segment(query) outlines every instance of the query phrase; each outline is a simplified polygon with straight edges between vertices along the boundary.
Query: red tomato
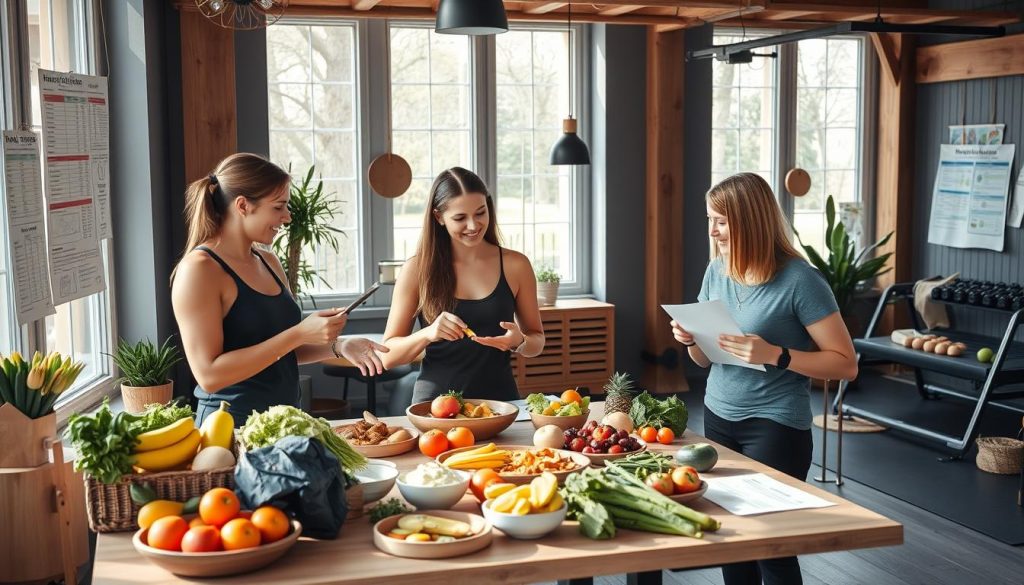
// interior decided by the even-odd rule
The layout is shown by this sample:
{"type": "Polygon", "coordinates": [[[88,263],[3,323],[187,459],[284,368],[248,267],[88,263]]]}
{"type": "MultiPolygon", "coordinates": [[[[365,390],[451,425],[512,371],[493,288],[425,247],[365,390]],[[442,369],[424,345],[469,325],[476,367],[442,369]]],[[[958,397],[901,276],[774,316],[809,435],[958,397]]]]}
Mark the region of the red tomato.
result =
{"type": "Polygon", "coordinates": [[[454,396],[448,395],[442,395],[434,399],[431,404],[431,415],[436,418],[454,418],[460,412],[461,406],[458,400],[454,396]]]}
{"type": "Polygon", "coordinates": [[[699,489],[701,484],[701,480],[696,469],[690,466],[681,466],[672,470],[671,475],[671,481],[674,487],[676,493],[687,493],[695,491],[699,489]]]}
{"type": "Polygon", "coordinates": [[[669,427],[664,427],[659,429],[656,436],[659,443],[664,444],[671,444],[675,439],[674,433],[669,427]]]}
{"type": "Polygon", "coordinates": [[[674,489],[671,477],[668,473],[655,473],[648,476],[645,480],[645,484],[655,490],[665,495],[672,495],[674,489]]]}
{"type": "Polygon", "coordinates": [[[500,483],[504,481],[496,471],[492,469],[486,468],[475,471],[473,475],[470,484],[470,489],[474,496],[481,502],[486,500],[484,493],[486,487],[494,483],[500,483]]]}
{"type": "Polygon", "coordinates": [[[656,442],[658,430],[651,426],[647,426],[640,429],[638,433],[642,440],[648,443],[656,442]]]}
{"type": "Polygon", "coordinates": [[[472,446],[475,442],[475,438],[471,430],[465,427],[454,427],[448,431],[446,437],[449,443],[449,448],[459,448],[472,446]]]}
{"type": "Polygon", "coordinates": [[[181,550],[184,552],[212,552],[222,550],[220,531],[216,527],[207,525],[201,525],[190,528],[185,534],[181,542],[181,550]]]}
{"type": "Polygon", "coordinates": [[[418,443],[420,451],[425,455],[432,458],[449,449],[449,443],[445,435],[441,430],[435,429],[431,429],[420,436],[418,443]]]}

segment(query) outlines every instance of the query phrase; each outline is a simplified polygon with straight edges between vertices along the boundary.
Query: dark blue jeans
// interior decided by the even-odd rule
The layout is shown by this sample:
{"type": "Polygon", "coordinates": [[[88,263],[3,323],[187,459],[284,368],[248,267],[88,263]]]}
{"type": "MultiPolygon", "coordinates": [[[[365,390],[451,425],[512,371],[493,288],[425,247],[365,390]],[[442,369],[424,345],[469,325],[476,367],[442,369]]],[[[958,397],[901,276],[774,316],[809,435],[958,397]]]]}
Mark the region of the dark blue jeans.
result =
{"type": "MultiPolygon", "coordinates": [[[[800,430],[763,418],[752,418],[734,422],[721,418],[705,407],[704,414],[704,435],[711,440],[802,481],[806,479],[812,456],[812,435],[810,430],[800,430]]],[[[725,585],[760,585],[762,581],[766,585],[802,585],[802,578],[797,557],[788,557],[723,565],[722,569],[725,585]]]]}

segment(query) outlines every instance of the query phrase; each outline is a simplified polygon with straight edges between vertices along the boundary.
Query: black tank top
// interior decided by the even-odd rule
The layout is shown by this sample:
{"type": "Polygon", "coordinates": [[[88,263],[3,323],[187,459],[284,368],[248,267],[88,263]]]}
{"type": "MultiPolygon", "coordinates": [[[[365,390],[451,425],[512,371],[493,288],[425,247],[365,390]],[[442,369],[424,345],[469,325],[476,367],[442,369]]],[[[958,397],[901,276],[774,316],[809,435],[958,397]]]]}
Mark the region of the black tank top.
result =
{"type": "MultiPolygon", "coordinates": [[[[482,345],[465,336],[457,341],[437,341],[427,346],[419,377],[414,388],[413,403],[429,400],[452,389],[463,392],[464,398],[481,398],[506,401],[519,399],[518,390],[512,370],[509,352],[482,345]]],[[[478,300],[457,299],[453,313],[465,322],[478,336],[501,336],[507,332],[498,324],[503,321],[512,322],[515,315],[515,297],[506,279],[503,264],[503,250],[499,249],[500,275],[496,288],[486,297],[478,300]]],[[[430,324],[420,315],[421,326],[425,327],[430,324]]]]}
{"type": "MultiPolygon", "coordinates": [[[[280,288],[278,295],[266,295],[253,289],[222,259],[205,245],[195,248],[202,250],[219,263],[233,279],[237,288],[237,297],[223,320],[223,353],[258,344],[299,323],[301,319],[301,310],[275,272],[256,250],[251,251],[266,267],[280,288]]],[[[252,377],[227,387],[214,394],[207,393],[197,385],[193,393],[198,399],[197,424],[201,424],[207,415],[218,409],[221,401],[227,401],[236,426],[241,426],[254,410],[261,412],[274,405],[283,404],[296,405],[298,400],[298,365],[295,353],[290,352],[252,377]]]]}

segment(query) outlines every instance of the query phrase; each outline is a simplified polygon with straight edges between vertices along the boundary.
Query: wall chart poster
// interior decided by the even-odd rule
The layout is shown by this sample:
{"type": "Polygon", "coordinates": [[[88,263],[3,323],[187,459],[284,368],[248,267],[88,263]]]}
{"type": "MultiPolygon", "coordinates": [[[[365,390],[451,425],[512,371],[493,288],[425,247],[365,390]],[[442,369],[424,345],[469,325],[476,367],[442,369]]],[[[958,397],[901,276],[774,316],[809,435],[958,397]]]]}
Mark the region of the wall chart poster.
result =
{"type": "Polygon", "coordinates": [[[1015,144],[997,146],[969,145],[940,145],[940,158],[934,186],[928,237],[929,243],[961,248],[980,248],[1003,251],[1009,189],[1015,144]]]}
{"type": "Polygon", "coordinates": [[[99,241],[104,232],[110,230],[109,207],[109,169],[107,83],[105,78],[50,71],[39,69],[39,85],[45,160],[45,181],[48,245],[53,302],[58,305],[102,291],[105,287],[104,270],[99,241]]]}
{"type": "Polygon", "coordinates": [[[15,312],[19,326],[55,313],[51,297],[48,267],[39,143],[38,136],[33,132],[4,131],[2,135],[3,147],[4,181],[7,209],[7,227],[10,243],[15,312]]]}

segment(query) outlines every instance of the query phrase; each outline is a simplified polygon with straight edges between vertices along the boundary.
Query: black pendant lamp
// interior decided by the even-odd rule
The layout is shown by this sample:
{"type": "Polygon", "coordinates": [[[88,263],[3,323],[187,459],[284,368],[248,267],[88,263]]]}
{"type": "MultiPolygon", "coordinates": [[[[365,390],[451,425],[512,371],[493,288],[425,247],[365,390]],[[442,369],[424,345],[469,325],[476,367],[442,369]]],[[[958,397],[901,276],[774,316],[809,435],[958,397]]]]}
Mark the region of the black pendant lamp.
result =
{"type": "Polygon", "coordinates": [[[442,34],[481,35],[490,35],[503,33],[508,31],[508,21],[502,0],[441,0],[437,10],[435,25],[435,32],[442,34]]]}
{"type": "Polygon", "coordinates": [[[572,117],[572,79],[572,50],[571,1],[568,5],[568,30],[569,48],[568,52],[569,98],[569,116],[563,120],[563,136],[557,140],[550,151],[549,159],[550,165],[589,165],[591,161],[589,150],[586,144],[577,134],[577,120],[572,117]]]}

